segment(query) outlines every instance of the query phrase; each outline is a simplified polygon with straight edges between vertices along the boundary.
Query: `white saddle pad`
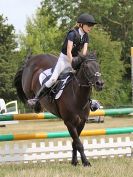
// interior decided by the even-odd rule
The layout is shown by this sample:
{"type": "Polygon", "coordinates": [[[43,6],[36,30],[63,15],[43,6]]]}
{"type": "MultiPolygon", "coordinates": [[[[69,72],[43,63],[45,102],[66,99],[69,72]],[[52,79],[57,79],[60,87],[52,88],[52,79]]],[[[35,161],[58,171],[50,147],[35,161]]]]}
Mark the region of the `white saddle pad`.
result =
{"type": "Polygon", "coordinates": [[[41,85],[42,85],[42,84],[44,80],[45,78],[46,80],[46,77],[51,75],[52,74],[51,69],[52,71],[52,68],[48,68],[50,69],[45,70],[41,73],[40,73],[39,77],[39,81],[41,85]]]}
{"type": "MultiPolygon", "coordinates": [[[[52,74],[51,70],[52,72],[52,68],[48,68],[50,69],[45,70],[41,73],[40,73],[39,77],[39,81],[41,85],[42,85],[42,84],[44,80],[45,78],[46,80],[46,77],[51,75],[52,74]]],[[[65,84],[67,81],[67,79],[71,76],[68,76],[64,79],[62,79],[63,83],[63,86],[62,87],[57,94],[56,93],[55,99],[59,99],[62,94],[63,90],[65,86],[65,84]]]]}

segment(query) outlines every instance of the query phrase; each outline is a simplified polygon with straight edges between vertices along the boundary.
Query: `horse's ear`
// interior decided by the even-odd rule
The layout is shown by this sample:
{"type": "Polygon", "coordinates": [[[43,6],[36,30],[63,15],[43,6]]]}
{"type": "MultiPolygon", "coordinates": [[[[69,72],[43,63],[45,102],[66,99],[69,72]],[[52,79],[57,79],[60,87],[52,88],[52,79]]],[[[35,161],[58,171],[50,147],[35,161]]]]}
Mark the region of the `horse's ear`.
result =
{"type": "Polygon", "coordinates": [[[96,60],[97,56],[96,55],[96,51],[90,51],[88,55],[88,59],[92,60],[96,60]]]}

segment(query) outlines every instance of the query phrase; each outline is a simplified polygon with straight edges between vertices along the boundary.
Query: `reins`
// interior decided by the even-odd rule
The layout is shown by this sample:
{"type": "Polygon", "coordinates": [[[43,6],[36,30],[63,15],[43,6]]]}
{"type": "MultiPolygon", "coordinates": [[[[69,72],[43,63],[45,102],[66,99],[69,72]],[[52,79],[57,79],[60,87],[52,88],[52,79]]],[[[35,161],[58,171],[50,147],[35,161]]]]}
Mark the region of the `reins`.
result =
{"type": "MultiPolygon", "coordinates": [[[[90,90],[92,90],[92,86],[93,86],[92,82],[87,82],[89,83],[87,84],[81,84],[79,80],[78,79],[74,73],[73,81],[74,80],[75,80],[78,86],[78,87],[82,88],[80,87],[90,88],[90,90]]],[[[82,109],[84,110],[87,106],[89,102],[90,103],[91,100],[92,99],[88,98],[82,109]]],[[[74,89],[73,82],[72,83],[72,88],[74,97],[76,98],[76,97],[74,89]]],[[[82,70],[85,77],[87,81],[89,80],[86,78],[86,74],[82,66],[82,70]]]]}
{"type": "Polygon", "coordinates": [[[75,79],[79,87],[91,87],[93,85],[91,83],[87,84],[81,84],[75,75],[74,74],[74,79],[75,79]]]}
{"type": "MultiPolygon", "coordinates": [[[[79,81],[75,75],[73,76],[75,77],[73,77],[76,82],[77,82],[79,88],[80,87],[86,87],[87,89],[87,87],[91,89],[92,91],[92,85],[90,84],[91,85],[80,84],[79,81]]],[[[89,104],[91,100],[92,99],[88,98],[85,104],[82,109],[84,110],[88,104],[88,102],[89,104]]],[[[73,81],[72,84],[72,89],[74,97],[76,98],[75,91],[74,92],[73,81]]]]}

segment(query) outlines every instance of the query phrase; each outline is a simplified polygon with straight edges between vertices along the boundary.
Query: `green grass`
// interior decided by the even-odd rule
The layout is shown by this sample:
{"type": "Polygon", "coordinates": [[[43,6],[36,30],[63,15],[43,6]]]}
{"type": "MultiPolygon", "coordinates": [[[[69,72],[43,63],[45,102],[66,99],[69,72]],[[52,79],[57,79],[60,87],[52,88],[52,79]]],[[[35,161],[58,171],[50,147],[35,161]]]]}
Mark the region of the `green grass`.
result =
{"type": "Polygon", "coordinates": [[[1,170],[0,177],[133,177],[133,169],[132,171],[133,163],[133,158],[126,158],[123,157],[119,158],[115,158],[111,159],[111,158],[106,159],[102,159],[90,160],[93,165],[91,166],[93,167],[84,167],[80,164],[76,167],[71,166],[70,162],[66,161],[67,162],[53,162],[49,163],[23,164],[19,164],[15,165],[13,164],[0,166],[1,170]]]}
{"type": "MultiPolygon", "coordinates": [[[[90,159],[90,161],[92,165],[92,167],[83,167],[81,163],[76,167],[71,166],[70,161],[56,162],[41,163],[41,162],[33,164],[34,163],[22,164],[10,164],[0,165],[0,177],[70,177],[125,177],[133,177],[133,157],[114,157],[116,158],[98,159],[90,159]]],[[[29,133],[38,132],[46,131],[44,132],[57,131],[62,131],[67,130],[63,122],[64,121],[56,120],[51,120],[49,121],[45,120],[42,120],[38,121],[22,121],[18,124],[11,125],[7,125],[6,128],[0,128],[0,132],[1,134],[10,133],[24,133],[31,132],[29,133]]],[[[124,117],[120,118],[119,117],[113,118],[109,117],[105,117],[105,123],[98,123],[86,124],[84,129],[97,129],[113,127],[124,127],[133,126],[133,118],[128,117],[124,117]]],[[[95,138],[99,140],[101,138],[105,138],[107,139],[111,137],[121,137],[130,136],[133,141],[133,134],[127,134],[125,135],[114,135],[108,136],[88,137],[84,137],[91,141],[92,138],[95,138]]],[[[43,141],[47,142],[52,140],[56,142],[59,140],[57,139],[49,139],[51,140],[46,139],[44,140],[39,140],[21,141],[16,141],[18,142],[17,143],[23,144],[23,142],[29,143],[34,142],[38,142],[43,141]]],[[[4,146],[5,142],[0,142],[0,146],[4,146]]],[[[13,142],[6,142],[12,145],[16,142],[12,141],[13,142]]],[[[64,141],[69,138],[63,139],[61,140],[64,141]]]]}

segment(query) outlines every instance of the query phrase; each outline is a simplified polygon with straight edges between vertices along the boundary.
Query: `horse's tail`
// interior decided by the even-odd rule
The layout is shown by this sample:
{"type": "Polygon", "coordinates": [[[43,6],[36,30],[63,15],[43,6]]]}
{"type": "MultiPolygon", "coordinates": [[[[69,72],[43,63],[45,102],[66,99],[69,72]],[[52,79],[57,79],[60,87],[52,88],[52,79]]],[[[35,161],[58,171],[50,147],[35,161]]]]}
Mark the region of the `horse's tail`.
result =
{"type": "Polygon", "coordinates": [[[14,79],[14,85],[16,89],[17,93],[18,96],[21,101],[25,104],[27,102],[27,98],[23,90],[22,83],[22,77],[23,71],[27,62],[31,56],[31,53],[29,53],[24,61],[24,62],[21,67],[17,72],[14,79]]]}
{"type": "Polygon", "coordinates": [[[17,94],[20,100],[24,103],[26,103],[27,99],[27,98],[23,90],[22,85],[22,79],[23,67],[19,69],[16,74],[14,80],[14,85],[16,89],[17,93],[17,94]]]}

